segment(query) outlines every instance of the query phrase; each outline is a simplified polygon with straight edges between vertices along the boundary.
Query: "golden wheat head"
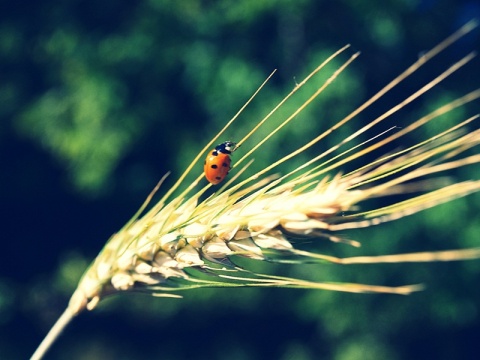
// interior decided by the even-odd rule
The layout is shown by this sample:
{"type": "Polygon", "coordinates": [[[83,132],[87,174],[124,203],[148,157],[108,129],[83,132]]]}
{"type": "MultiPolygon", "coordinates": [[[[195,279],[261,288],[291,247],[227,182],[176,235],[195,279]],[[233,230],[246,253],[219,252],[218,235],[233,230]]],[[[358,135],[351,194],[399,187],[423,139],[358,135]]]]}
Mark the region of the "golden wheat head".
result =
{"type": "Polygon", "coordinates": [[[163,179],[137,213],[120,231],[113,235],[82,278],[62,318],[33,358],[40,358],[58,333],[72,317],[86,308],[91,310],[107,295],[125,291],[142,291],[158,296],[177,296],[176,291],[202,287],[274,286],[319,289],[352,292],[377,292],[407,294],[422,288],[419,284],[393,287],[346,283],[323,283],[256,273],[237,265],[236,259],[243,257],[255,260],[291,263],[314,262],[330,262],[340,264],[357,264],[362,263],[465,260],[480,258],[480,248],[371,257],[340,258],[298,249],[292,244],[303,239],[322,238],[359,247],[358,242],[337,235],[340,230],[366,227],[397,219],[480,190],[480,180],[446,183],[443,175],[450,170],[480,163],[480,154],[468,155],[480,142],[480,130],[468,130],[479,115],[473,116],[420,142],[381,156],[352,171],[343,172],[345,165],[374,152],[382,151],[385,146],[418,129],[436,118],[480,97],[479,89],[450,102],[403,128],[393,128],[355,146],[350,143],[435,86],[473,58],[475,54],[468,54],[411,95],[334,146],[286,174],[274,174],[278,167],[322,140],[371,105],[447,47],[477,25],[470,22],[436,47],[423,55],[411,66],[369,100],[329,129],[259,172],[241,179],[241,173],[248,174],[253,153],[291,121],[302,121],[298,115],[326,89],[359,54],[354,54],[338,69],[297,109],[281,123],[270,124],[271,116],[331,60],[344,54],[348,45],[335,53],[298,84],[278,105],[237,143],[241,145],[262,126],[270,126],[270,134],[250,148],[244,144],[245,155],[234,162],[233,178],[209,197],[205,195],[211,184],[199,189],[202,173],[190,184],[184,180],[202,160],[206,152],[234,122],[243,109],[202,149],[173,187],[147,211],[151,199],[162,183],[163,179]],[[375,197],[386,197],[395,194],[408,194],[407,198],[384,207],[360,211],[360,203],[375,197]]]}

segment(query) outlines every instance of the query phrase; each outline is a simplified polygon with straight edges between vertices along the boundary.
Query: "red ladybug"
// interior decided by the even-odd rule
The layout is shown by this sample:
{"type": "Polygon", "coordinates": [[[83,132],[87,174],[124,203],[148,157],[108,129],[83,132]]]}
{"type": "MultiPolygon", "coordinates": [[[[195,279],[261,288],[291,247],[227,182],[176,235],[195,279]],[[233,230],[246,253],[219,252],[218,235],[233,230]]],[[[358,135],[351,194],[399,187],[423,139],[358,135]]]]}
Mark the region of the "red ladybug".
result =
{"type": "Polygon", "coordinates": [[[235,142],[227,141],[223,143],[216,146],[207,156],[204,163],[204,173],[206,178],[211,184],[215,185],[220,183],[227,175],[231,167],[231,161],[230,154],[235,151],[237,147],[235,142]]]}

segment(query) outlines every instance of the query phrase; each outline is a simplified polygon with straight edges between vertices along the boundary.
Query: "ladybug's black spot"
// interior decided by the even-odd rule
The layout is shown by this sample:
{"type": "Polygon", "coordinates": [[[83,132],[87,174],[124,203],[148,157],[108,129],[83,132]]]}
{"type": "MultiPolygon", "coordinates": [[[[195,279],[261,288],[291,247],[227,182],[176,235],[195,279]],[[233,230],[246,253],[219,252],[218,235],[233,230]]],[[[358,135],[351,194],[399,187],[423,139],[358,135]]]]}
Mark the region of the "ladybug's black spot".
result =
{"type": "Polygon", "coordinates": [[[219,167],[215,164],[212,164],[211,167],[212,169],[216,169],[219,167]]]}
{"type": "Polygon", "coordinates": [[[218,176],[214,178],[217,180],[221,180],[221,177],[218,176]]]}
{"type": "Polygon", "coordinates": [[[211,154],[214,156],[218,156],[218,152],[215,150],[213,150],[211,154]]]}
{"type": "Polygon", "coordinates": [[[229,165],[227,163],[223,162],[222,165],[222,167],[228,167],[229,165]]]}

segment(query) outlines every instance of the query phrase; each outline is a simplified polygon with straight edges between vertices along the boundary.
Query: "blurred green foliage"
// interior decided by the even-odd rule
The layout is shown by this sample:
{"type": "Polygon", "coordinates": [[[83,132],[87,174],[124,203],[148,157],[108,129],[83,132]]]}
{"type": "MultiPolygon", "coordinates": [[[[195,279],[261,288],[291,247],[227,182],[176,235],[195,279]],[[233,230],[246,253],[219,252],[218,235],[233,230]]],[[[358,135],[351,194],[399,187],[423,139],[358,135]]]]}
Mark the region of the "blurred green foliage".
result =
{"type": "MultiPolygon", "coordinates": [[[[264,167],[332,125],[381,88],[428,49],[473,17],[480,17],[480,7],[476,1],[430,0],[359,1],[269,0],[172,1],[160,0],[121,2],[110,1],[48,0],[40,2],[3,2],[0,6],[0,185],[5,255],[0,274],[0,359],[17,359],[29,356],[65,306],[81,274],[111,234],[124,224],[164,173],[172,171],[165,186],[169,186],[217,131],[230,119],[274,68],[279,71],[221,141],[239,139],[311,70],[347,42],[363,54],[301,116],[257,152],[250,172],[264,167]]],[[[479,262],[353,266],[312,265],[283,267],[257,264],[267,271],[325,281],[350,281],[393,285],[427,283],[427,291],[407,297],[273,289],[213,289],[187,292],[184,300],[156,299],[140,295],[125,295],[106,300],[92,315],[84,314],[74,321],[49,354],[49,359],[221,359],[336,359],[473,358],[480,330],[479,262]]],[[[347,236],[363,242],[361,250],[320,242],[316,250],[340,256],[385,254],[478,246],[480,200],[478,194],[385,226],[348,232],[347,236]]],[[[349,125],[291,163],[291,168],[334,144],[405,97],[465,53],[479,47],[478,31],[462,40],[400,88],[361,115],[354,124],[349,125]]],[[[480,68],[477,60],[387,123],[400,127],[451,99],[479,86],[480,68]]],[[[345,55],[331,63],[297,98],[304,99],[346,59],[345,55]]],[[[478,112],[478,102],[440,119],[443,127],[478,112]]],[[[247,150],[272,130],[266,126],[242,146],[247,150]]],[[[291,114],[299,102],[291,101],[279,113],[276,121],[291,114]]],[[[465,168],[455,173],[465,179],[475,178],[475,169],[465,168]]],[[[428,136],[438,125],[434,123],[419,136],[428,136]]]]}

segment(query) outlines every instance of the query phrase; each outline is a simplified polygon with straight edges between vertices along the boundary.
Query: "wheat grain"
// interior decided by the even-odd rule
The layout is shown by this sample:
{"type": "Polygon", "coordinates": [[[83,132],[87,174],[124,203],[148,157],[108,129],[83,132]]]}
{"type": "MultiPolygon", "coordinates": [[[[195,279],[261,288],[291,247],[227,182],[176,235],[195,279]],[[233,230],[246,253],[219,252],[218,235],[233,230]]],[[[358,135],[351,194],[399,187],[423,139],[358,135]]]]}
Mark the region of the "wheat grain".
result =
{"type": "MultiPolygon", "coordinates": [[[[341,172],[343,166],[396,140],[448,112],[480,97],[480,90],[474,91],[443,106],[402,129],[393,129],[332,156],[344,146],[438,84],[472,59],[474,54],[467,55],[419,90],[336,145],[287,174],[266,176],[268,172],[307,149],[341,127],[421,67],[430,59],[473,28],[476,24],[470,23],[429,52],[364,104],[316,138],[259,172],[233,185],[235,177],[209,198],[201,200],[209,186],[196,191],[201,175],[190,184],[185,185],[184,180],[207,150],[222,134],[226,128],[211,140],[191,163],[175,185],[150,210],[143,214],[161,181],[135,216],[117,233],[112,236],[83,277],[60,321],[32,358],[39,359],[68,320],[84,309],[93,309],[104,296],[123,291],[145,291],[157,296],[176,296],[175,291],[203,287],[271,286],[319,289],[350,292],[377,292],[407,294],[421,289],[420,285],[393,287],[343,283],[323,283],[255,273],[235,265],[235,257],[245,257],[259,261],[296,262],[324,261],[340,264],[441,261],[463,260],[480,258],[480,249],[469,249],[367,257],[340,258],[296,249],[291,242],[291,236],[309,238],[318,237],[359,246],[358,242],[335,235],[336,231],[370,226],[400,218],[480,190],[480,180],[475,180],[446,184],[444,177],[430,178],[449,170],[480,163],[480,155],[460,156],[467,150],[480,144],[480,130],[467,132],[467,126],[479,118],[474,116],[419,143],[380,158],[346,174],[341,172]],[[382,197],[400,193],[417,194],[384,207],[358,212],[358,204],[374,197],[382,197]],[[178,189],[183,189],[177,197],[171,198],[178,189]]],[[[252,154],[316,99],[359,54],[354,54],[302,105],[283,122],[274,126],[274,130],[236,162],[236,167],[251,158],[252,154]]],[[[244,143],[260,126],[264,126],[278,109],[333,58],[345,51],[346,46],[318,67],[244,137],[238,144],[244,143]]],[[[226,125],[231,127],[238,114],[226,125]]],[[[248,169],[248,162],[238,174],[248,169]]]]}

